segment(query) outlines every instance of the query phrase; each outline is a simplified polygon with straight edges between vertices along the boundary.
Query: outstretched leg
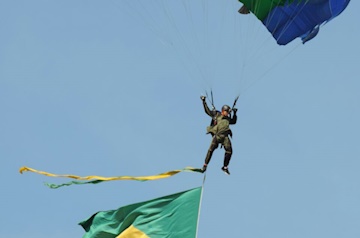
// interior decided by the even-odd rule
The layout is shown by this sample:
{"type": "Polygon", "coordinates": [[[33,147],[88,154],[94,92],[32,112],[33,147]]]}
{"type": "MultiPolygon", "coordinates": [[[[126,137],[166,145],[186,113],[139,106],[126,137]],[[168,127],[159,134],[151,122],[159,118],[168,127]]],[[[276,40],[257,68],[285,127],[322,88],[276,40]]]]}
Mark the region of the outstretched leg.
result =
{"type": "Polygon", "coordinates": [[[210,161],[213,153],[216,148],[218,147],[218,143],[216,137],[217,136],[213,136],[210,146],[207,152],[204,165],[202,170],[204,171],[202,172],[205,172],[208,164],[209,164],[210,161]]]}
{"type": "Polygon", "coordinates": [[[231,142],[228,136],[224,139],[224,143],[223,143],[225,151],[224,160],[224,166],[222,168],[223,171],[229,175],[230,175],[230,173],[228,169],[228,167],[232,154],[232,147],[231,142]]]}

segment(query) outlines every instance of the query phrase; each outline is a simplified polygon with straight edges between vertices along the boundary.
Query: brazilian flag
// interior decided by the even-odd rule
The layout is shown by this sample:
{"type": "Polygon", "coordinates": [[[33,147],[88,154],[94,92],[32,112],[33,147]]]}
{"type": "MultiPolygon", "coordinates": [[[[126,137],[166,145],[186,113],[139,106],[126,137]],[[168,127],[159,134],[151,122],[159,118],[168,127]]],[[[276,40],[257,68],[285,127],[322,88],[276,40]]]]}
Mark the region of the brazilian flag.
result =
{"type": "Polygon", "coordinates": [[[120,208],[116,210],[102,211],[96,213],[86,220],[79,223],[86,232],[82,238],[196,238],[197,225],[202,187],[198,187],[193,189],[143,202],[129,205],[120,208]]]}

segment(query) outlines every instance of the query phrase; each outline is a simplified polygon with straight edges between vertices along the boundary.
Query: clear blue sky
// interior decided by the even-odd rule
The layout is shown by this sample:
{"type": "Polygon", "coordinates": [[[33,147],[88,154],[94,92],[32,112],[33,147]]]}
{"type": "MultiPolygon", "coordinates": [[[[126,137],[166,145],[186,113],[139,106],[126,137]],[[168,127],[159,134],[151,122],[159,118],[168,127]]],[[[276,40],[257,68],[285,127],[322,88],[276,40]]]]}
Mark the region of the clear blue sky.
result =
{"type": "Polygon", "coordinates": [[[81,237],[84,232],[77,223],[100,210],[106,210],[201,186],[203,175],[195,173],[183,173],[167,179],[149,182],[119,181],[94,185],[72,186],[51,191],[42,182],[62,183],[68,181],[29,173],[20,175],[17,170],[23,166],[60,174],[116,176],[121,175],[151,175],[188,166],[201,167],[210,141],[205,129],[210,121],[203,111],[199,96],[213,88],[217,108],[230,103],[240,93],[238,104],[238,122],[233,128],[233,156],[229,168],[232,175],[226,176],[221,170],[224,150],[216,150],[209,167],[203,196],[198,238],[227,237],[268,238],[319,238],[360,238],[360,93],[359,71],[360,55],[359,1],[352,1],[341,15],[323,27],[316,38],[304,45],[297,40],[285,47],[277,46],[262,25],[251,16],[238,15],[237,11],[241,4],[235,1],[162,1],[115,0],[111,1],[77,1],[13,0],[0,2],[0,148],[2,189],[1,194],[0,237],[13,238],[17,237],[40,238],[81,237]]]}

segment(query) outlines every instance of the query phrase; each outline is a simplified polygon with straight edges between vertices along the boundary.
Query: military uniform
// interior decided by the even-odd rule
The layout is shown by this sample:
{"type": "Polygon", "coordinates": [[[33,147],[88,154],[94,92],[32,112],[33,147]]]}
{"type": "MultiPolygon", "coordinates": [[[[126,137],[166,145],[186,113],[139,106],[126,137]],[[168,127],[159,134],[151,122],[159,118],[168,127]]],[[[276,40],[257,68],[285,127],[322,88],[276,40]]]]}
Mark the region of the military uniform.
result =
{"type": "Polygon", "coordinates": [[[205,172],[207,164],[210,162],[213,153],[216,148],[218,148],[219,144],[223,145],[225,150],[224,161],[224,166],[226,169],[231,159],[232,151],[232,147],[229,135],[232,136],[232,133],[229,126],[236,123],[237,119],[236,110],[232,118],[231,117],[222,115],[219,111],[210,110],[204,99],[203,104],[205,112],[208,116],[212,117],[211,125],[207,127],[207,134],[212,134],[212,140],[205,159],[205,164],[203,169],[205,172]]]}

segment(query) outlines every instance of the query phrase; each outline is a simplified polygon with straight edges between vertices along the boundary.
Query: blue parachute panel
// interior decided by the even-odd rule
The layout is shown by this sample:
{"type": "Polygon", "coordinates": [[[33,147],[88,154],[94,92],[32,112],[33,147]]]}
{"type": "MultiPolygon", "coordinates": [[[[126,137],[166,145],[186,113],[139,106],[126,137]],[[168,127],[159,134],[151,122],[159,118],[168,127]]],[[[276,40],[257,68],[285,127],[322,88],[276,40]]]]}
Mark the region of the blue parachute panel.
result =
{"type": "Polygon", "coordinates": [[[285,45],[298,37],[301,37],[304,43],[317,35],[320,25],[329,21],[337,16],[346,8],[350,1],[351,0],[319,0],[297,1],[296,0],[291,3],[288,3],[282,6],[275,7],[262,22],[272,34],[279,45],[285,45]]]}

